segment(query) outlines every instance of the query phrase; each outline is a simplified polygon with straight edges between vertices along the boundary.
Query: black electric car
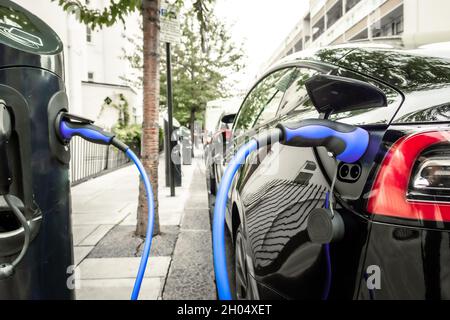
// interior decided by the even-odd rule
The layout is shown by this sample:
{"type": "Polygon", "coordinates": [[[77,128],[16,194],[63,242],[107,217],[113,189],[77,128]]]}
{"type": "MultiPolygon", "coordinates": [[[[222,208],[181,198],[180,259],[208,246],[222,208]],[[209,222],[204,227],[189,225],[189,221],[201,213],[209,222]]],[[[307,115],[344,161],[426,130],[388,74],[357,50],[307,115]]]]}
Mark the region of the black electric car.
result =
{"type": "Polygon", "coordinates": [[[427,49],[409,50],[386,48],[344,46],[327,48],[289,56],[272,67],[249,91],[233,122],[231,148],[221,161],[214,163],[215,181],[220,183],[220,174],[235,150],[251,137],[278,124],[323,118],[363,127],[370,133],[370,145],[362,159],[354,164],[337,163],[324,148],[299,148],[273,143],[251,154],[236,175],[230,192],[226,222],[229,233],[230,259],[229,271],[237,299],[323,299],[327,284],[331,283],[327,299],[450,299],[450,58],[450,51],[437,53],[427,49]],[[382,90],[387,98],[387,107],[318,111],[308,95],[305,82],[319,74],[327,74],[367,82],[382,90]],[[310,240],[306,228],[309,215],[313,209],[324,207],[326,195],[335,176],[334,209],[342,217],[345,227],[343,239],[329,244],[330,260],[325,253],[325,247],[310,240]]]}

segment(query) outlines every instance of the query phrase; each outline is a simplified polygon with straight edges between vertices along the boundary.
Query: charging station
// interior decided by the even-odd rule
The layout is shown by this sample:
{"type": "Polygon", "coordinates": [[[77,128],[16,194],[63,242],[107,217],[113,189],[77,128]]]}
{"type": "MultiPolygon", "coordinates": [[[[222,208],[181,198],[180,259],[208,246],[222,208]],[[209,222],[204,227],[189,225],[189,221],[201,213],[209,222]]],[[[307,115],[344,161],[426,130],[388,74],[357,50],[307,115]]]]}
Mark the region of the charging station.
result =
{"type": "Polygon", "coordinates": [[[58,141],[54,127],[56,116],[63,111],[67,111],[68,103],[64,85],[63,45],[57,35],[48,25],[31,13],[11,1],[1,1],[0,6],[0,110],[2,114],[0,124],[0,132],[8,133],[5,139],[0,139],[0,160],[2,169],[0,186],[0,266],[5,267],[24,251],[20,262],[9,275],[0,280],[0,299],[74,299],[74,293],[70,279],[73,274],[73,259],[71,219],[69,170],[70,150],[58,141]],[[20,212],[26,220],[28,227],[20,222],[11,206],[6,201],[7,197],[20,212]],[[23,250],[27,233],[29,244],[27,250],[23,250]]]}

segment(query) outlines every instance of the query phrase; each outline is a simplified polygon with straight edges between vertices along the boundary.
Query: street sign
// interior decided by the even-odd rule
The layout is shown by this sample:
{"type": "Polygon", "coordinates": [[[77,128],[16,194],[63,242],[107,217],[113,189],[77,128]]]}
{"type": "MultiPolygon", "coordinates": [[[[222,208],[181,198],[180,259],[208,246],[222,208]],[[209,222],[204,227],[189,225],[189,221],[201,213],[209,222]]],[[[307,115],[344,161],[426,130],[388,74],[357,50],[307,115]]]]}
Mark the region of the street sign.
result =
{"type": "Polygon", "coordinates": [[[166,3],[162,3],[160,11],[160,28],[161,26],[160,35],[160,41],[162,42],[176,44],[180,43],[181,35],[180,24],[179,19],[179,15],[174,6],[166,3]]]}
{"type": "MultiPolygon", "coordinates": [[[[167,78],[167,97],[168,119],[168,132],[166,132],[166,138],[169,143],[169,155],[172,155],[173,149],[176,143],[177,142],[172,141],[173,125],[173,107],[172,84],[171,59],[171,44],[175,44],[180,43],[181,35],[179,19],[178,13],[173,5],[172,6],[166,2],[162,2],[160,10],[160,41],[165,42],[166,50],[167,78]]],[[[166,157],[166,161],[169,161],[169,171],[170,193],[172,197],[175,196],[174,164],[170,156],[166,157]]]]}

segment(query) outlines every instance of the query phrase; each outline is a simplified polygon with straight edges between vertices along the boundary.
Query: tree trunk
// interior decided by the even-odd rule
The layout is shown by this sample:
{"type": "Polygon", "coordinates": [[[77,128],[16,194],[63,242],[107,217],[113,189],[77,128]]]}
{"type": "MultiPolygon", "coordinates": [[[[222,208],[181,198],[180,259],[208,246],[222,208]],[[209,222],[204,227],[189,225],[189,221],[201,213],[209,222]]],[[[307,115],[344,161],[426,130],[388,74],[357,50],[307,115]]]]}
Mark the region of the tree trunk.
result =
{"type": "MultiPolygon", "coordinates": [[[[160,25],[159,16],[160,0],[142,0],[143,34],[143,61],[144,65],[143,72],[143,113],[142,136],[142,150],[141,154],[142,162],[149,175],[153,190],[155,202],[155,214],[154,235],[158,234],[160,230],[159,226],[158,203],[158,189],[159,135],[159,127],[158,123],[159,117],[159,96],[160,92],[159,77],[159,70],[160,48],[159,43],[160,25]]],[[[136,235],[144,237],[146,233],[148,220],[146,196],[145,189],[141,180],[139,188],[139,200],[137,218],[136,235]]]]}

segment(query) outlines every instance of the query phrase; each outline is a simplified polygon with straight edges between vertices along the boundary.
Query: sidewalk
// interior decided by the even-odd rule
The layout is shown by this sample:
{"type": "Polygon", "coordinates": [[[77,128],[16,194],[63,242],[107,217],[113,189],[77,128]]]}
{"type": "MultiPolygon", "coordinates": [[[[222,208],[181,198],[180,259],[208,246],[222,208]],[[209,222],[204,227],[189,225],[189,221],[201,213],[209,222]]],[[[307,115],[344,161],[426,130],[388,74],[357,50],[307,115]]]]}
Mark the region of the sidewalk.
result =
{"type": "MultiPolygon", "coordinates": [[[[77,265],[77,299],[129,299],[140,260],[140,256],[144,240],[134,236],[138,191],[139,176],[135,166],[128,166],[114,172],[86,182],[72,188],[72,211],[75,264],[77,265]]],[[[200,157],[194,159],[191,166],[182,166],[182,187],[176,187],[176,197],[170,197],[170,189],[165,187],[164,158],[161,156],[159,170],[159,213],[161,234],[153,238],[151,254],[141,290],[140,299],[215,299],[215,289],[212,265],[211,236],[209,224],[208,206],[204,163],[200,157]]]]}

